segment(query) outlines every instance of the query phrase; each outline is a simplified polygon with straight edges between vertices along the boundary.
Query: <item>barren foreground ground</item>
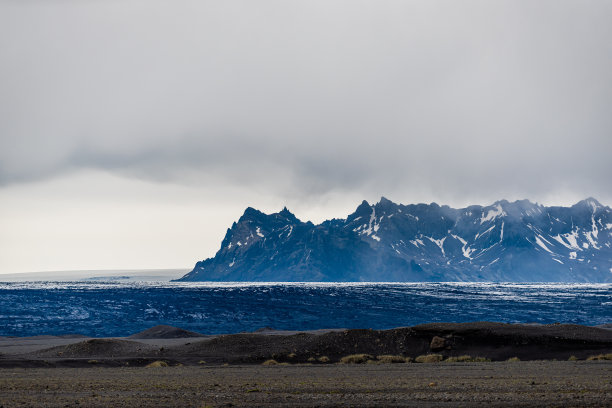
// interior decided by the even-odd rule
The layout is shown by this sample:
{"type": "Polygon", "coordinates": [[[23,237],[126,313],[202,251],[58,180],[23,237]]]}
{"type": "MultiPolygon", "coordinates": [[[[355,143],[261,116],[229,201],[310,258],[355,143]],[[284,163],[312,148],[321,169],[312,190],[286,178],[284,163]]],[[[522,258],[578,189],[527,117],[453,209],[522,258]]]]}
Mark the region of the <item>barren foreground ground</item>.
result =
{"type": "Polygon", "coordinates": [[[612,405],[612,361],[522,361],[516,362],[352,365],[230,366],[187,366],[151,368],[135,367],[35,368],[5,368],[0,371],[0,404],[4,407],[26,406],[61,407],[184,407],[255,406],[388,406],[449,407],[488,406],[606,407],[612,405]]]}

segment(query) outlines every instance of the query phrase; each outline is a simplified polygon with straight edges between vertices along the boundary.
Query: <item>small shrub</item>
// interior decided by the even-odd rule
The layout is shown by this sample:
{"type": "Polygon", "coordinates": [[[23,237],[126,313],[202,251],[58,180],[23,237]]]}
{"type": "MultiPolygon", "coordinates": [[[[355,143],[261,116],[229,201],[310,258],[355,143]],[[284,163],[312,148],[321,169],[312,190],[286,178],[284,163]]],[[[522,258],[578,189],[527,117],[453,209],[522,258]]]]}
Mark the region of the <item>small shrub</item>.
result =
{"type": "Polygon", "coordinates": [[[98,364],[99,362],[97,360],[93,359],[92,360],[88,360],[88,364],[98,364]]]}
{"type": "Polygon", "coordinates": [[[293,353],[289,353],[287,357],[291,359],[293,359],[297,357],[297,354],[293,353]]]}
{"type": "Polygon", "coordinates": [[[473,358],[471,356],[467,355],[464,355],[460,356],[456,356],[448,357],[444,362],[454,363],[459,362],[472,362],[473,358]]]}
{"type": "Polygon", "coordinates": [[[576,356],[572,355],[568,358],[568,361],[578,361],[578,358],[576,356]]]}
{"type": "Polygon", "coordinates": [[[265,361],[261,364],[263,365],[267,365],[265,366],[272,365],[277,365],[279,364],[276,360],[272,359],[270,359],[265,361]]]}
{"type": "Polygon", "coordinates": [[[158,360],[157,360],[145,366],[145,367],[150,368],[168,367],[169,366],[167,362],[166,361],[158,360]]]}
{"type": "Polygon", "coordinates": [[[609,354],[602,354],[591,356],[590,355],[587,359],[588,361],[601,360],[612,360],[612,353],[607,353],[609,354]]]}
{"type": "Polygon", "coordinates": [[[440,354],[428,354],[426,355],[421,355],[417,357],[416,357],[415,361],[418,363],[435,363],[439,362],[443,360],[443,356],[440,354]]]}
{"type": "Polygon", "coordinates": [[[372,356],[368,354],[352,354],[354,355],[349,355],[341,358],[340,361],[341,364],[361,364],[365,363],[369,360],[373,360],[373,356],[372,356]]]}
{"type": "Polygon", "coordinates": [[[385,364],[396,363],[405,363],[406,361],[407,360],[403,357],[398,355],[379,355],[378,357],[377,355],[377,360],[381,363],[385,364]]]}
{"type": "Polygon", "coordinates": [[[318,358],[318,361],[321,363],[329,363],[330,361],[329,357],[325,356],[322,356],[318,358]]]}
{"type": "Polygon", "coordinates": [[[200,365],[206,364],[206,361],[202,360],[201,360],[197,363],[200,365]]]}
{"type": "Polygon", "coordinates": [[[306,360],[311,363],[316,361],[317,360],[313,357],[310,357],[306,360]]]}
{"type": "Polygon", "coordinates": [[[414,359],[411,357],[406,357],[405,360],[406,363],[410,363],[414,362],[414,359]]]}
{"type": "Polygon", "coordinates": [[[454,363],[459,362],[490,362],[491,360],[487,358],[483,357],[473,357],[469,355],[461,355],[463,356],[458,356],[448,357],[444,362],[454,363]]]}
{"type": "Polygon", "coordinates": [[[509,358],[505,361],[510,362],[517,362],[522,361],[517,357],[512,357],[510,358],[509,358]]]}

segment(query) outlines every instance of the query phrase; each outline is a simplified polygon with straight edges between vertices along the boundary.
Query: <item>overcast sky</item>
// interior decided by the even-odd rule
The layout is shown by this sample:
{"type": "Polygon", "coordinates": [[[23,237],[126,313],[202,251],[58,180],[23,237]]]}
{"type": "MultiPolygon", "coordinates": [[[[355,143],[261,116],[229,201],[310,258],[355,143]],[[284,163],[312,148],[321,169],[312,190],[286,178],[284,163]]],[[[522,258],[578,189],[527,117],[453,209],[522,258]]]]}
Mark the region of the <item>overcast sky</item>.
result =
{"type": "Polygon", "coordinates": [[[286,206],[304,221],[348,216],[364,198],[375,203],[381,195],[400,203],[435,202],[459,206],[525,198],[545,204],[570,204],[592,195],[606,205],[612,205],[612,2],[607,0],[417,1],[157,0],[5,0],[0,3],[0,273],[54,270],[132,268],[186,268],[216,252],[226,230],[248,205],[272,213],[286,206]]]}

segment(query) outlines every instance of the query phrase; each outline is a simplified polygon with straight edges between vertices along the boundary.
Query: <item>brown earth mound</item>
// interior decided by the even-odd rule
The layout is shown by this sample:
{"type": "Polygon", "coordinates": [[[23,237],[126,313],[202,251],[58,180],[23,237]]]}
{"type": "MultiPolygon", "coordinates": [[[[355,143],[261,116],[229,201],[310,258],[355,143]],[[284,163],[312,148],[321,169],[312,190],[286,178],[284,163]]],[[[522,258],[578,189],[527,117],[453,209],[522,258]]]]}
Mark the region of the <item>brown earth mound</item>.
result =
{"type": "Polygon", "coordinates": [[[127,338],[134,339],[164,339],[183,338],[202,337],[206,337],[205,335],[175,327],[167,325],[158,325],[151,328],[138,333],[132,335],[127,338]]]}

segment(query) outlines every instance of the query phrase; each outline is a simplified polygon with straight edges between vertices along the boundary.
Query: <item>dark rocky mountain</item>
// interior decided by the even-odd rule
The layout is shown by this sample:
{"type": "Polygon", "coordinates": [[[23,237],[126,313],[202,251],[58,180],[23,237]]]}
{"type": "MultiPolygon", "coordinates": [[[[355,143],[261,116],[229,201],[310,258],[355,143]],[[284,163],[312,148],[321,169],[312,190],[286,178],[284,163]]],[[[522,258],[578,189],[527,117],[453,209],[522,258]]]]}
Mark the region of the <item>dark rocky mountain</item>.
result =
{"type": "Polygon", "coordinates": [[[399,205],[384,198],[372,206],[364,200],[346,219],[333,219],[317,225],[301,221],[285,208],[281,212],[268,215],[248,207],[242,217],[229,229],[215,257],[198,262],[193,270],[178,280],[185,281],[485,281],[548,282],[612,282],[612,210],[591,197],[570,207],[547,207],[525,200],[510,202],[503,200],[488,206],[475,205],[460,209],[432,204],[399,205]]]}

